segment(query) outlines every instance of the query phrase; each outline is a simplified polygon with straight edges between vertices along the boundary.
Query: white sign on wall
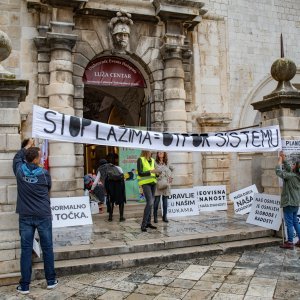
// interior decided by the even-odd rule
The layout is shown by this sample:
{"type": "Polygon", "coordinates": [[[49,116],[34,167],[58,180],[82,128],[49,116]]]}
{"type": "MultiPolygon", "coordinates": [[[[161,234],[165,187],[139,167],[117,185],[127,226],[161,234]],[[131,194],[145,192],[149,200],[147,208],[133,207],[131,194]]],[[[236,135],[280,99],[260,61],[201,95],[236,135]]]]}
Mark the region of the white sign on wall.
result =
{"type": "Polygon", "coordinates": [[[195,188],[196,197],[198,205],[199,211],[199,212],[206,211],[227,210],[226,186],[199,186],[195,188]]]}
{"type": "Polygon", "coordinates": [[[197,202],[195,196],[195,192],[194,188],[189,188],[191,189],[173,189],[171,190],[171,194],[168,198],[168,210],[167,212],[168,218],[177,217],[190,216],[194,215],[198,215],[199,213],[197,202]]]}
{"type": "Polygon", "coordinates": [[[252,224],[263,227],[271,229],[278,231],[282,222],[280,204],[280,196],[264,194],[254,194],[254,198],[251,210],[246,222],[252,224]]]}
{"type": "Polygon", "coordinates": [[[229,199],[233,201],[234,203],[234,210],[236,214],[240,214],[242,215],[247,213],[251,211],[252,201],[253,203],[254,194],[258,193],[258,191],[256,186],[255,184],[253,185],[245,188],[229,194],[229,199]]]}
{"type": "Polygon", "coordinates": [[[84,225],[88,225],[92,224],[91,211],[90,209],[89,198],[87,195],[82,197],[77,197],[55,198],[51,198],[52,223],[53,228],[63,227],[84,225]]]}

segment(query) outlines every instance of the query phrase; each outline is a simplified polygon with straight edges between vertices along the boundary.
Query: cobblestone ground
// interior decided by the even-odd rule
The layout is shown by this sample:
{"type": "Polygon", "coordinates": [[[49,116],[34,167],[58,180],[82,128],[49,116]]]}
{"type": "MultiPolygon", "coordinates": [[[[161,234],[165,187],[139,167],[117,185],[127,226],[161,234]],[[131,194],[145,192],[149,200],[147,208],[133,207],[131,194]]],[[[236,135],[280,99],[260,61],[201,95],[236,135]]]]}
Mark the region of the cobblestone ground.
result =
{"type": "Polygon", "coordinates": [[[300,299],[300,267],[299,250],[283,250],[278,247],[269,247],[260,249],[250,250],[239,253],[207,257],[156,265],[150,265],[118,270],[98,272],[88,274],[74,275],[59,278],[59,286],[53,291],[45,290],[45,280],[34,281],[31,286],[30,294],[25,296],[18,295],[15,291],[15,286],[0,287],[0,299],[55,299],[59,300],[68,299],[97,299],[118,300],[122,299],[135,300],[148,300],[153,299],[157,300],[178,299],[188,300],[193,299],[210,299],[231,300],[238,299],[253,300],[260,299],[264,300],[271,299],[300,299]]]}

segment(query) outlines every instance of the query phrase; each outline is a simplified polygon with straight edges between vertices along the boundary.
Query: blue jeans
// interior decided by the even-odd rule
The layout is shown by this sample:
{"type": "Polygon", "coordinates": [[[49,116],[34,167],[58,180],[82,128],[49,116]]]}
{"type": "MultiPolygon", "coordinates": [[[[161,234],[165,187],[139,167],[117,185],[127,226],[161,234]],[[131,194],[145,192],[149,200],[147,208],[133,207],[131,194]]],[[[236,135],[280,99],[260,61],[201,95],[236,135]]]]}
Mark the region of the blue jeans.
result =
{"type": "Polygon", "coordinates": [[[300,241],[300,227],[299,222],[297,218],[297,215],[299,207],[297,206],[285,206],[287,207],[283,207],[283,211],[285,223],[287,228],[287,232],[288,240],[289,242],[293,242],[294,234],[294,228],[300,241]]]}
{"type": "Polygon", "coordinates": [[[52,217],[24,216],[19,216],[19,231],[21,239],[21,261],[20,259],[21,275],[20,284],[24,290],[28,290],[31,279],[32,269],[32,256],[34,233],[37,228],[40,239],[40,242],[43,254],[45,276],[48,285],[53,285],[56,278],[54,267],[54,258],[52,236],[52,217]]]}
{"type": "Polygon", "coordinates": [[[163,218],[164,220],[167,216],[168,199],[168,196],[167,196],[161,195],[163,196],[155,196],[154,207],[154,218],[158,219],[157,218],[158,210],[161,197],[162,197],[163,209],[162,208],[163,214],[163,218]]]}
{"type": "Polygon", "coordinates": [[[151,224],[151,212],[154,202],[156,186],[156,184],[145,184],[143,185],[142,186],[143,191],[146,201],[146,206],[145,206],[143,218],[141,227],[144,228],[148,225],[151,224]]]}

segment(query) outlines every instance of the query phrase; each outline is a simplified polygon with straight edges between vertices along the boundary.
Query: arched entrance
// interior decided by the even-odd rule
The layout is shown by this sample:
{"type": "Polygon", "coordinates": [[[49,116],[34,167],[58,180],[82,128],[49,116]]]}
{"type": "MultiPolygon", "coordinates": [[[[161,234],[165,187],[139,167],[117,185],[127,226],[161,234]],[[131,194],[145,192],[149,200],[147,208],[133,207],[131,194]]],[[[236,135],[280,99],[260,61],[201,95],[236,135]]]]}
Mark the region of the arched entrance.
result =
{"type": "MultiPolygon", "coordinates": [[[[149,104],[146,88],[147,88],[145,79],[140,70],[131,62],[121,57],[113,56],[103,56],[95,59],[88,64],[83,75],[84,88],[83,117],[89,119],[105,123],[131,127],[146,127],[147,123],[149,104]]],[[[119,148],[113,147],[90,145],[86,145],[85,150],[85,173],[93,173],[97,169],[100,158],[108,158],[114,163],[118,165],[119,148]]]]}

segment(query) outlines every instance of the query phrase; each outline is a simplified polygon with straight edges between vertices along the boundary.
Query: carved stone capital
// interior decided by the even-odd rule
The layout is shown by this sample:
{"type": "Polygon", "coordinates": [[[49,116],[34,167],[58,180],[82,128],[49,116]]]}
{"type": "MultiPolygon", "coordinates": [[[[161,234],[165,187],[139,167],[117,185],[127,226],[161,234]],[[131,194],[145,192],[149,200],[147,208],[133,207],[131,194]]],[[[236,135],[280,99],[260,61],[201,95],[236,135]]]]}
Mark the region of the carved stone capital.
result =
{"type": "Polygon", "coordinates": [[[192,53],[188,43],[187,43],[184,35],[172,34],[167,33],[164,37],[164,44],[161,49],[162,53],[164,59],[170,59],[174,58],[183,59],[187,59],[191,57],[192,53]]]}
{"type": "Polygon", "coordinates": [[[0,79],[0,108],[18,108],[19,103],[25,100],[26,97],[28,93],[29,80],[5,79],[0,79]]]}
{"type": "Polygon", "coordinates": [[[60,50],[58,49],[64,50],[71,51],[74,46],[75,46],[77,38],[77,35],[72,34],[68,34],[56,33],[48,32],[47,35],[47,41],[49,46],[51,50],[60,50]]]}

